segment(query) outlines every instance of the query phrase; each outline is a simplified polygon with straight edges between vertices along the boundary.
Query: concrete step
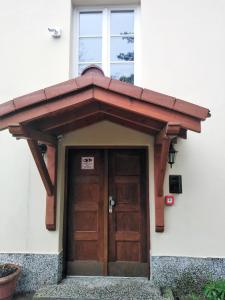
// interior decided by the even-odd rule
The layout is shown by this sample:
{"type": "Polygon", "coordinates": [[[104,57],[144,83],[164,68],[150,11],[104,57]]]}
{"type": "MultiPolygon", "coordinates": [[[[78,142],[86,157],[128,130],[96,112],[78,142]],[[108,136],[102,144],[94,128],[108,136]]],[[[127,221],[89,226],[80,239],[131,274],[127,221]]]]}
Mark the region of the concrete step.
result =
{"type": "Polygon", "coordinates": [[[159,300],[163,300],[159,289],[150,281],[145,278],[139,278],[102,277],[70,277],[63,280],[60,284],[56,285],[52,285],[44,287],[36,292],[33,299],[40,300],[50,300],[54,299],[56,300],[79,299],[85,300],[96,299],[94,300],[102,299],[106,300],[110,299],[121,300],[133,300],[137,299],[146,300],[150,299],[159,300]]]}

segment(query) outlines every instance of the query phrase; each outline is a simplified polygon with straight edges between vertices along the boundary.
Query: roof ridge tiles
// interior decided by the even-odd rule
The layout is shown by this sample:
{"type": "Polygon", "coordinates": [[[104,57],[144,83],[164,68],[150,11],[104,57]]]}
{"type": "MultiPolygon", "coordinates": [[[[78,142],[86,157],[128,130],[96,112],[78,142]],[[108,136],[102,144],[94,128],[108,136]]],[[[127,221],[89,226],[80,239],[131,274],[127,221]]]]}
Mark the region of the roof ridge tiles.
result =
{"type": "Polygon", "coordinates": [[[90,86],[95,86],[107,90],[139,100],[179,112],[203,120],[208,117],[209,113],[208,109],[192,103],[148,89],[133,85],[129,83],[119,81],[103,75],[97,75],[92,72],[86,72],[84,75],[59,83],[13,99],[0,105],[0,117],[19,110],[52,99],[63,96],[90,86]]]}

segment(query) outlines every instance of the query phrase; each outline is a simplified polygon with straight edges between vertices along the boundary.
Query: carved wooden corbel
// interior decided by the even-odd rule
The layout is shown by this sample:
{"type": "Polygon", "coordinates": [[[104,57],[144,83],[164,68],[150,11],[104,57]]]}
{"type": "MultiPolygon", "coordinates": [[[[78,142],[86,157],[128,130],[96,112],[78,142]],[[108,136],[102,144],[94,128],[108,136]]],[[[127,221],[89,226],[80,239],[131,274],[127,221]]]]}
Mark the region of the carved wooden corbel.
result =
{"type": "Polygon", "coordinates": [[[164,232],[164,195],[163,188],[165,175],[166,171],[168,156],[170,144],[172,139],[178,137],[181,131],[180,124],[174,123],[168,123],[158,134],[155,138],[154,153],[154,157],[155,191],[155,228],[156,232],[164,232]]]}
{"type": "Polygon", "coordinates": [[[31,152],[37,167],[43,183],[47,194],[46,203],[46,219],[45,217],[46,228],[49,230],[56,230],[56,202],[57,164],[57,141],[56,137],[47,134],[22,125],[13,125],[9,126],[9,130],[12,135],[18,139],[26,139],[28,143],[31,152]],[[38,145],[38,142],[43,142],[47,144],[47,166],[38,145]]]}

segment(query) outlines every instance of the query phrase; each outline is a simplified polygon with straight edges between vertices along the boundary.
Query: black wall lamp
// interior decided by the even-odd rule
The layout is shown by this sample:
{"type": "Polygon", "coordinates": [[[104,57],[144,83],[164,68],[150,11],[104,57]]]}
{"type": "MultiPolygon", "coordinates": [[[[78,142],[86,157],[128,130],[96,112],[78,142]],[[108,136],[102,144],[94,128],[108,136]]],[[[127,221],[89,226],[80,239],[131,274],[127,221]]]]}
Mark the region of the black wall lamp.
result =
{"type": "Polygon", "coordinates": [[[169,163],[171,168],[175,161],[175,156],[178,151],[175,150],[172,142],[171,141],[170,145],[168,157],[168,163],[169,163]]]}
{"type": "Polygon", "coordinates": [[[41,153],[43,157],[46,152],[47,152],[47,148],[46,144],[41,143],[39,144],[38,145],[38,146],[41,152],[41,153]]]}

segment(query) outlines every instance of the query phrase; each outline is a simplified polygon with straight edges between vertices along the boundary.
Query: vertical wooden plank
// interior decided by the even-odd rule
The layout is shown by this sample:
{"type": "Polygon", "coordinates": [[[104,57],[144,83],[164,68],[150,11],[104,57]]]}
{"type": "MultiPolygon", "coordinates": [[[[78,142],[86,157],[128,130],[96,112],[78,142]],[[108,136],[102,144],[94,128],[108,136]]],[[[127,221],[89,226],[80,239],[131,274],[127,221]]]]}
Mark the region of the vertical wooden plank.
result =
{"type": "Polygon", "coordinates": [[[159,192],[159,177],[161,162],[162,149],[162,145],[158,144],[155,144],[154,149],[154,169],[155,189],[155,231],[158,232],[163,232],[164,230],[164,197],[159,195],[158,190],[159,192]]]}
{"type": "Polygon", "coordinates": [[[52,231],[56,230],[56,204],[57,174],[57,148],[51,145],[47,146],[47,167],[50,178],[53,185],[53,193],[51,196],[47,195],[46,202],[46,217],[45,221],[47,229],[52,231]]]}
{"type": "Polygon", "coordinates": [[[161,146],[159,162],[158,169],[158,196],[163,196],[163,189],[165,174],[167,165],[169,149],[170,145],[170,140],[168,137],[167,139],[163,139],[161,146]]]}
{"type": "Polygon", "coordinates": [[[65,165],[64,184],[64,204],[63,223],[63,260],[62,273],[62,277],[65,278],[67,274],[67,260],[68,242],[68,216],[69,218],[68,209],[68,186],[69,182],[68,178],[69,176],[68,171],[69,151],[68,145],[65,150],[65,165]]]}
{"type": "MultiPolygon", "coordinates": [[[[108,234],[109,238],[108,243],[108,263],[112,261],[114,262],[116,259],[116,247],[115,249],[116,244],[115,237],[114,217],[115,212],[113,208],[112,214],[107,211],[108,217],[108,234]]],[[[109,167],[108,174],[108,197],[111,196],[115,199],[115,188],[114,179],[115,173],[114,175],[115,169],[115,153],[113,150],[109,150],[108,153],[108,169],[109,167]]]]}
{"type": "Polygon", "coordinates": [[[104,231],[104,235],[103,242],[104,246],[103,259],[103,275],[106,276],[108,275],[108,199],[109,195],[108,190],[108,150],[104,150],[104,186],[103,195],[104,201],[103,208],[104,206],[103,213],[103,219],[104,226],[103,224],[104,231]]]}
{"type": "Polygon", "coordinates": [[[150,149],[146,149],[145,152],[145,169],[146,174],[145,178],[146,182],[146,208],[147,214],[146,212],[147,223],[146,221],[147,227],[147,253],[148,271],[148,278],[150,281],[150,272],[151,274],[150,265],[150,246],[151,248],[150,241],[150,203],[149,180],[149,154],[148,150],[150,149]]]}

